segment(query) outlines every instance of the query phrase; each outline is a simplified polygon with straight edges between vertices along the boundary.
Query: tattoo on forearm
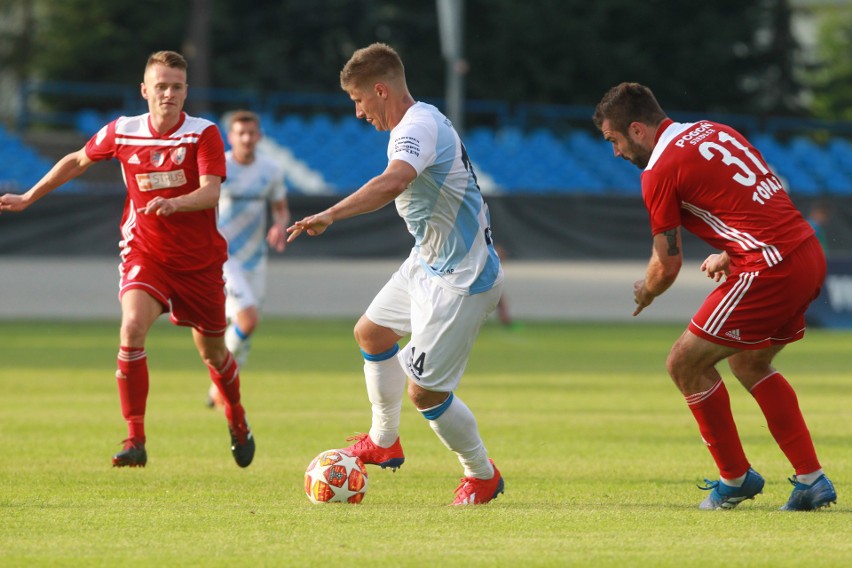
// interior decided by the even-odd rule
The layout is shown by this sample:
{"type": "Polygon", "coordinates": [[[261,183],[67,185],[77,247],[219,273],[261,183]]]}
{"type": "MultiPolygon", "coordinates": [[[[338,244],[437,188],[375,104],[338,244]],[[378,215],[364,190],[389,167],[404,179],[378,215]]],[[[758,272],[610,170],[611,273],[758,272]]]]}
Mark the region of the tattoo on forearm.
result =
{"type": "Polygon", "coordinates": [[[677,229],[672,229],[663,233],[666,237],[668,245],[668,251],[669,256],[677,256],[679,253],[679,249],[677,245],[677,229]]]}

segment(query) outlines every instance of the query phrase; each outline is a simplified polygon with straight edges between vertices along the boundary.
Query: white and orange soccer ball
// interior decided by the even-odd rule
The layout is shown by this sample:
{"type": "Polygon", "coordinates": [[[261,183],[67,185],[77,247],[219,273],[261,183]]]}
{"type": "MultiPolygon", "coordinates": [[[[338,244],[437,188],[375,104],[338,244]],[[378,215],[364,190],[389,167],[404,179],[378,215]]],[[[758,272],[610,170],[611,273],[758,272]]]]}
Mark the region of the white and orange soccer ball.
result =
{"type": "Polygon", "coordinates": [[[340,502],[357,504],[363,500],[367,489],[368,481],[366,468],[362,461],[357,457],[338,449],[323,451],[311,461],[305,473],[304,480],[305,491],[309,499],[316,504],[340,502]]]}

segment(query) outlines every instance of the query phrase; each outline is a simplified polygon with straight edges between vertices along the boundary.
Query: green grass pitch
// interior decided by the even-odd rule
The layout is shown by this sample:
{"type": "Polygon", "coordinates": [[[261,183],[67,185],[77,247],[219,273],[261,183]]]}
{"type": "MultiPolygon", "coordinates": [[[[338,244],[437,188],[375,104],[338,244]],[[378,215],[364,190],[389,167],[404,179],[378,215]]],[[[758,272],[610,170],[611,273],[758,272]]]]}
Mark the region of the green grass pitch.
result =
{"type": "Polygon", "coordinates": [[[809,331],[807,339],[784,350],[776,364],[796,388],[822,462],[839,491],[838,506],[813,513],[778,512],[789,494],[791,469],[770,436],[756,404],[723,367],[747,455],[768,481],[763,494],[731,511],[701,512],[695,508],[704,495],[695,485],[717,474],[685,403],[666,375],[663,360],[682,326],[625,324],[527,324],[511,331],[489,322],[480,337],[458,394],[475,411],[486,446],[505,476],[506,493],[485,507],[448,507],[461,473],[456,457],[444,448],[408,400],[404,404],[401,431],[407,461],[397,473],[369,468],[369,490],[362,505],[312,505],[303,493],[303,470],[319,451],[344,445],[346,436],[369,428],[370,410],[363,385],[360,356],[351,334],[353,322],[268,320],[258,329],[250,362],[242,372],[243,397],[259,448],[253,466],[242,471],[231,460],[225,417],[203,405],[209,379],[186,330],[158,322],[147,343],[151,381],[147,422],[149,463],[146,469],[112,469],[109,461],[125,434],[114,381],[118,322],[0,322],[0,566],[89,566],[132,562],[150,566],[435,566],[850,566],[852,556],[852,332],[809,331]]]}

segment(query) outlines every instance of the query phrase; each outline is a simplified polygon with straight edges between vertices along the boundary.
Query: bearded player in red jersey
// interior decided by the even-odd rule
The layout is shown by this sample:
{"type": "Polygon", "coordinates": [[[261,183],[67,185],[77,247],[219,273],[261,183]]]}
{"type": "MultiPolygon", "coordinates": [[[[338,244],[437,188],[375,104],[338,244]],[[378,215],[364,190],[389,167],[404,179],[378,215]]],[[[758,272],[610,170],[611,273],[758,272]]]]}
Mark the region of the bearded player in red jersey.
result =
{"type": "Polygon", "coordinates": [[[699,509],[729,509],[763,491],[764,480],[747,461],[732,414],[728,393],[715,364],[726,358],[733,374],[756,400],[766,418],[770,432],[794,468],[793,490],[782,510],[813,510],[836,503],[836,491],[822,470],[793,388],[771,363],[785,345],[803,338],[807,305],[818,296],[826,271],[824,255],[812,228],[794,206],[778,178],[770,170],[759,153],[740,133],[725,125],[704,120],[689,124],[675,123],[665,115],[649,88],[636,83],[622,83],[607,92],[596,108],[593,121],[613,147],[614,154],[643,169],[641,180],[643,198],[650,215],[654,246],[645,277],[634,284],[635,317],[674,283],[682,264],[681,226],[722,252],[710,255],[700,267],[720,285],[709,295],[668,355],[667,369],[683,395],[698,424],[700,432],[721,474],[718,481],[706,480],[709,493],[699,509]]]}
{"type": "Polygon", "coordinates": [[[212,122],[186,115],[182,110],[187,96],[186,61],[178,52],[162,51],[149,56],[141,86],[142,97],[148,101],[149,113],[133,117],[121,117],[102,128],[83,148],[62,158],[33,188],[21,195],[7,194],[0,197],[0,212],[23,210],[64,183],[84,173],[94,162],[114,158],[120,161],[128,193],[121,225],[120,297],[122,316],[116,375],[122,410],[129,432],[123,448],[112,460],[114,466],[144,467],[147,461],[144,421],[149,384],[145,339],[156,318],[168,310],[173,324],[191,327],[195,346],[226,403],[233,457],[240,467],[247,467],[253,459],[255,443],[240,402],[239,369],[223,340],[226,327],[223,264],[227,257],[227,244],[215,226],[220,185],[226,174],[224,145],[217,127],[212,122]]]}

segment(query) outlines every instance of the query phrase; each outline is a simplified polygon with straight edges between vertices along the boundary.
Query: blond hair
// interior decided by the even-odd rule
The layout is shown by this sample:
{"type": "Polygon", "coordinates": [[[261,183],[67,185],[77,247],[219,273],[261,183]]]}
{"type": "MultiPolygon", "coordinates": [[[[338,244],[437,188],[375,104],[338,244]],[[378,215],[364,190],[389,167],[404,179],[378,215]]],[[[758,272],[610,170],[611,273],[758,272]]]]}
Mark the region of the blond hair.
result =
{"type": "Polygon", "coordinates": [[[405,73],[403,64],[399,55],[393,48],[386,44],[377,42],[355,51],[340,73],[340,85],[343,90],[347,90],[352,87],[360,87],[369,82],[382,81],[394,82],[400,80],[405,84],[405,73]]]}
{"type": "Polygon", "coordinates": [[[151,66],[158,64],[163,65],[170,68],[174,68],[186,71],[188,67],[187,61],[185,59],[179,52],[165,50],[152,53],[149,57],[145,68],[146,72],[151,66]]]}

